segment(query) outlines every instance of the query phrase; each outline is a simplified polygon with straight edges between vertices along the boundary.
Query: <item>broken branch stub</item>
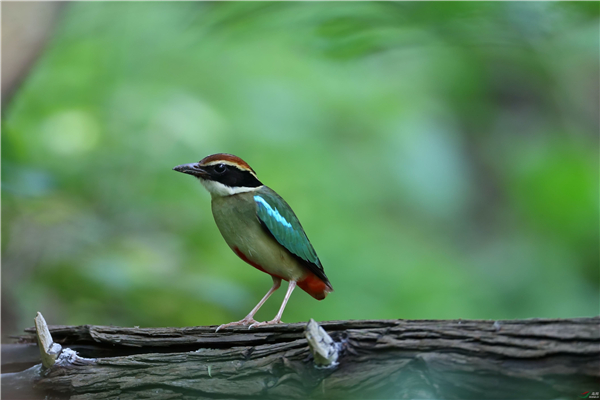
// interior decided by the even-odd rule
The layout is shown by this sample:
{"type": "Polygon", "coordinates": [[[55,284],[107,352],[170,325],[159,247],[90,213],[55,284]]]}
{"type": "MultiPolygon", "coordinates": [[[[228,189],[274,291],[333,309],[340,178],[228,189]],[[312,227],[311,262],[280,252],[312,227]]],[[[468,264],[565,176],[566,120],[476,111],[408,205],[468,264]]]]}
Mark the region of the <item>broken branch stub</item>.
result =
{"type": "Polygon", "coordinates": [[[339,355],[339,346],[325,331],[321,326],[316,323],[314,319],[310,319],[305,331],[305,335],[307,339],[315,364],[319,367],[332,367],[336,366],[339,355]]]}
{"type": "Polygon", "coordinates": [[[58,343],[54,343],[46,322],[44,318],[40,312],[38,312],[34,320],[36,331],[36,336],[39,347],[42,364],[44,368],[51,368],[55,363],[57,358],[61,352],[62,348],[58,343]]]}

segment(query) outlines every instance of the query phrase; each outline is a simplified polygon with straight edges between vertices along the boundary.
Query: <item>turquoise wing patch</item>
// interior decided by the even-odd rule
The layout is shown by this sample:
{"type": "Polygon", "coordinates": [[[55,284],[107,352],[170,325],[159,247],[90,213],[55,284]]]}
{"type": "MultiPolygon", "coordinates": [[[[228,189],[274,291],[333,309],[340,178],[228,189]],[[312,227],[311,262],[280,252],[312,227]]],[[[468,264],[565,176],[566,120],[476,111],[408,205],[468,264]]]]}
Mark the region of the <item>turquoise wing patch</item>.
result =
{"type": "Polygon", "coordinates": [[[260,221],[269,231],[278,243],[285,247],[288,251],[305,261],[314,265],[321,271],[323,271],[320,261],[315,251],[307,237],[298,219],[289,206],[284,200],[274,193],[255,194],[254,199],[257,206],[257,215],[260,221]]]}

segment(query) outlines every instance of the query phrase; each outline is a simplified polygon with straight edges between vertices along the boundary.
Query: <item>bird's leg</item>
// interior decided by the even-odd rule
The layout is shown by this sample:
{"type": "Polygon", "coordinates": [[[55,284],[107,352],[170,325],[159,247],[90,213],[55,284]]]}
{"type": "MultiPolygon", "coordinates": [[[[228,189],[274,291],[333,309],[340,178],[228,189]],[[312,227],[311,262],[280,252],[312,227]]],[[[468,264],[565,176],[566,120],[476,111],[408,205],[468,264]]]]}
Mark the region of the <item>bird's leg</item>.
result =
{"type": "Polygon", "coordinates": [[[272,294],[275,291],[280,287],[281,282],[281,278],[272,277],[273,281],[273,285],[271,288],[261,300],[251,311],[245,318],[239,321],[223,324],[218,327],[215,332],[218,332],[222,328],[231,327],[229,326],[251,325],[257,323],[253,317],[272,294]]]}
{"type": "Polygon", "coordinates": [[[252,324],[249,328],[260,326],[276,324],[281,323],[281,318],[287,303],[292,293],[296,286],[296,281],[289,281],[289,285],[284,299],[279,311],[273,320],[264,322],[256,322],[252,324]]]}
{"type": "Polygon", "coordinates": [[[281,318],[288,301],[291,296],[292,293],[296,286],[297,282],[295,281],[290,281],[288,285],[288,289],[285,296],[279,311],[275,318],[271,321],[269,322],[274,323],[281,323],[281,318]]]}

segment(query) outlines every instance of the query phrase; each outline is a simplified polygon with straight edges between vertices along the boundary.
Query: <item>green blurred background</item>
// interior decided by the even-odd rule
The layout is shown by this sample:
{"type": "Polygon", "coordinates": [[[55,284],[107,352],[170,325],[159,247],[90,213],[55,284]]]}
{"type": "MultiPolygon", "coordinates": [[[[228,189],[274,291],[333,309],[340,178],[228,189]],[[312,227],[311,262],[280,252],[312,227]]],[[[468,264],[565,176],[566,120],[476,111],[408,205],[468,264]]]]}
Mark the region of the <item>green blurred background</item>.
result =
{"type": "MultiPolygon", "coordinates": [[[[575,317],[599,314],[598,166],[599,94],[599,3],[457,3],[81,3],[65,5],[50,42],[9,104],[4,104],[2,126],[2,312],[3,338],[31,325],[37,310],[52,324],[109,324],[131,326],[188,326],[224,323],[242,318],[270,288],[271,278],[240,261],[222,240],[210,212],[210,197],[194,179],[171,170],[174,165],[193,162],[215,152],[235,153],[254,167],[260,179],[283,196],[298,214],[336,291],[320,303],[298,289],[294,294],[282,318],[287,322],[344,319],[393,319],[575,317]]],[[[274,317],[286,289],[282,289],[259,311],[258,321],[274,317]]]]}

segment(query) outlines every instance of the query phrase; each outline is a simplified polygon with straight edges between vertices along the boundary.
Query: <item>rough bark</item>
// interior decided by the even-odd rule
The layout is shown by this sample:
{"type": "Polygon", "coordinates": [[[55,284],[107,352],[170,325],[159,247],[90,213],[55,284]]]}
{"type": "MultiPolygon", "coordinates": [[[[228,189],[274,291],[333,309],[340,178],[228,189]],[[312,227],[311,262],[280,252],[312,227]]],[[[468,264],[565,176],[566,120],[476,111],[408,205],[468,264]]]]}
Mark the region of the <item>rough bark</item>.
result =
{"type": "MultiPolygon", "coordinates": [[[[100,357],[79,366],[63,361],[42,373],[36,372],[34,390],[44,395],[82,399],[118,397],[122,399],[153,398],[176,399],[217,398],[361,398],[436,398],[455,399],[478,398],[572,398],[587,390],[600,390],[600,317],[561,320],[471,321],[388,320],[384,321],[334,321],[320,323],[341,349],[337,365],[329,368],[316,368],[304,334],[305,324],[284,324],[253,329],[235,328],[214,333],[214,327],[168,328],[126,328],[101,326],[49,327],[54,341],[78,350],[83,357],[100,357]]],[[[21,337],[21,342],[32,342],[34,335],[21,337]]],[[[8,384],[19,376],[23,372],[9,376],[8,384]]]]}

